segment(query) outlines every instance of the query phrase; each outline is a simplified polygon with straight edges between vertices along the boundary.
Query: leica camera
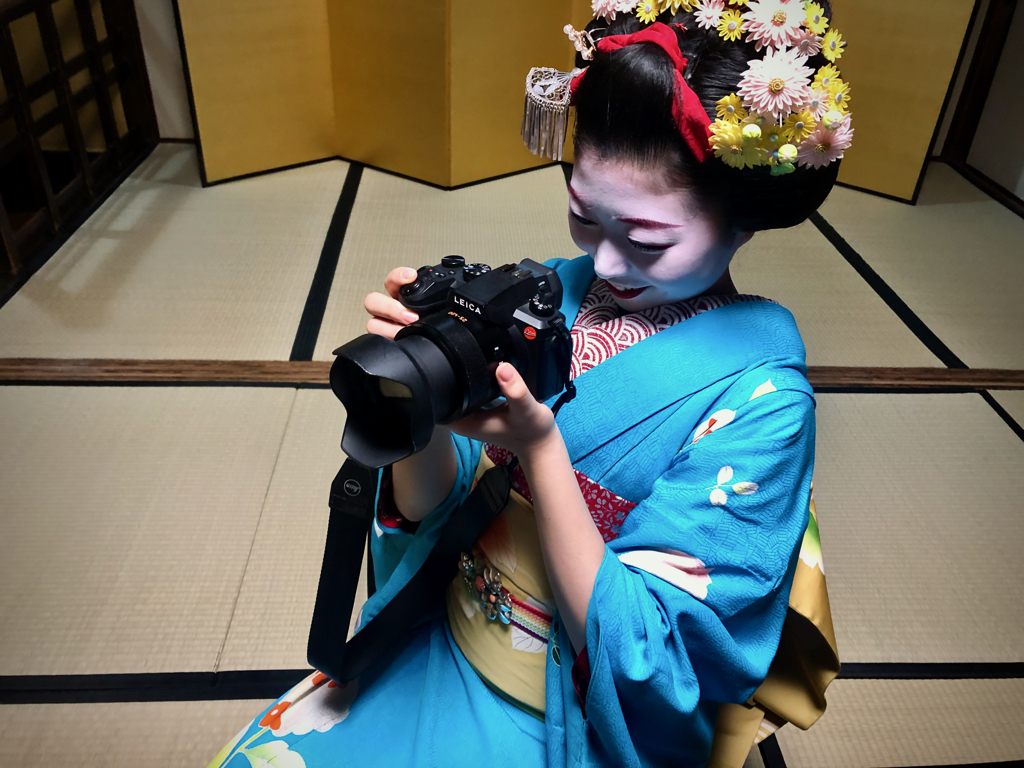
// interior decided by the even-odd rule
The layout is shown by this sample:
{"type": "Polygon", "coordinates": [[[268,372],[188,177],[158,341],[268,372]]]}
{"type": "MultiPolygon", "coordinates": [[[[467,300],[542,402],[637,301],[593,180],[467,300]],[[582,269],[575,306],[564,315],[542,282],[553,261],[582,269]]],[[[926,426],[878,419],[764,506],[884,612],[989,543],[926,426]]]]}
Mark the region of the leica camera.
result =
{"type": "Polygon", "coordinates": [[[332,389],[348,410],[342,445],[344,452],[364,467],[379,468],[412,455],[427,445],[435,424],[445,424],[501,401],[494,371],[501,362],[510,362],[519,372],[537,401],[544,401],[563,391],[569,382],[572,345],[561,307],[562,287],[556,272],[530,259],[493,269],[485,264],[466,264],[462,256],[445,256],[438,265],[420,267],[415,281],[400,288],[399,301],[421,318],[401,330],[393,340],[371,334],[362,335],[336,350],[330,378],[332,389]]]}

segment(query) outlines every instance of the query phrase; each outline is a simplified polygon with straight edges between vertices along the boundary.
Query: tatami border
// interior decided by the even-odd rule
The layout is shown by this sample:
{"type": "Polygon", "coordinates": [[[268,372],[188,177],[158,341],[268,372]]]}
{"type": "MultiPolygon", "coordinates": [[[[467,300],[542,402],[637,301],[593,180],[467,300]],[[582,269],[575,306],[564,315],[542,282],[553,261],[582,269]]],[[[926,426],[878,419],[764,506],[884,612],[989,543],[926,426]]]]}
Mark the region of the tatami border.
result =
{"type": "MultiPolygon", "coordinates": [[[[0,358],[0,385],[162,385],[259,386],[328,387],[331,362],[304,360],[287,361],[169,360],[29,358],[0,358]]],[[[1024,370],[967,368],[809,366],[807,378],[817,392],[902,392],[906,393],[979,392],[990,390],[1024,390],[1024,370]]]]}

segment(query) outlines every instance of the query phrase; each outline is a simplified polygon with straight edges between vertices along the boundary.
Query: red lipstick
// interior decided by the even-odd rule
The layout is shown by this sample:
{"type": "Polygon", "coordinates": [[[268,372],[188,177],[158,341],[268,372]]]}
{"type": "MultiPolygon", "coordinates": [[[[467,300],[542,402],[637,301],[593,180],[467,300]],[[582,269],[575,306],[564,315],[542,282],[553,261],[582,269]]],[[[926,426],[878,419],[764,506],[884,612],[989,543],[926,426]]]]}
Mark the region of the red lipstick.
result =
{"type": "Polygon", "coordinates": [[[625,290],[618,289],[610,283],[608,283],[608,287],[613,296],[620,299],[629,299],[634,298],[649,288],[651,286],[625,290]]]}

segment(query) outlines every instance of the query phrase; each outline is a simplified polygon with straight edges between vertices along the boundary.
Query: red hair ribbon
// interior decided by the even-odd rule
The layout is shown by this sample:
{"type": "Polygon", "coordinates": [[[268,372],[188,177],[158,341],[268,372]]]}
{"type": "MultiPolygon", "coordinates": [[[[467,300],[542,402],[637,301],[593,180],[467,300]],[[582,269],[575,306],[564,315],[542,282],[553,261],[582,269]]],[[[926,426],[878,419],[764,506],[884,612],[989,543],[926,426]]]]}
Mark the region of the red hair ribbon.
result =
{"type": "MultiPolygon", "coordinates": [[[[675,66],[675,81],[673,117],[682,137],[698,161],[703,161],[712,155],[713,151],[709,143],[711,121],[696,94],[686,83],[683,77],[688,59],[682,55],[676,34],[669,26],[661,22],[657,22],[633,34],[607,36],[596,42],[596,50],[607,53],[638,43],[648,42],[656,44],[668,54],[675,66]]],[[[570,85],[573,102],[586,69],[572,80],[570,85]]],[[[684,29],[683,25],[674,23],[674,26],[684,29]]]]}

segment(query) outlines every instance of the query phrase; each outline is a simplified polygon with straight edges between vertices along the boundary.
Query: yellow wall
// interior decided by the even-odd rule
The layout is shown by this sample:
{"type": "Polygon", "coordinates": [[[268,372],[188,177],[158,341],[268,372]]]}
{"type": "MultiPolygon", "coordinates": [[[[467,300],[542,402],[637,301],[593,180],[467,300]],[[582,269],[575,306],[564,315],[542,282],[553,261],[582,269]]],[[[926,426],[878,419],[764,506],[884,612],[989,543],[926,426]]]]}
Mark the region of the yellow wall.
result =
{"type": "Polygon", "coordinates": [[[570,18],[572,0],[548,0],[527,13],[510,13],[506,5],[468,0],[449,0],[451,5],[451,57],[450,76],[451,98],[451,186],[549,163],[549,159],[536,157],[527,150],[520,136],[526,75],[532,66],[550,66],[563,70],[572,69],[574,51],[561,29],[570,18]]]}
{"type": "Polygon", "coordinates": [[[973,0],[902,0],[896,4],[888,0],[850,0],[840,3],[833,22],[850,44],[838,64],[844,80],[851,84],[851,109],[855,131],[854,141],[841,166],[839,181],[906,199],[911,199],[936,126],[973,7],[973,0]]]}
{"type": "MultiPolygon", "coordinates": [[[[574,52],[561,30],[567,20],[582,28],[590,18],[589,0],[529,0],[512,12],[505,6],[468,0],[394,0],[376,17],[365,4],[344,0],[296,0],[287,4],[265,0],[179,0],[208,176],[210,180],[336,154],[444,186],[452,186],[543,164],[524,149],[519,136],[525,75],[532,65],[571,69],[574,52]]],[[[844,182],[903,198],[912,196],[966,30],[973,0],[909,0],[894,5],[883,0],[845,0],[834,21],[851,45],[838,64],[851,85],[856,137],[839,174],[844,182]]],[[[570,140],[565,158],[572,161],[570,140]]]]}
{"type": "Polygon", "coordinates": [[[394,0],[378,7],[351,0],[327,0],[332,42],[332,63],[336,129],[335,150],[339,155],[445,186],[450,184],[447,3],[440,0],[394,0]]]}
{"type": "Polygon", "coordinates": [[[223,0],[178,0],[207,178],[212,181],[336,155],[336,148],[330,42],[327,7],[323,0],[223,0]]]}

